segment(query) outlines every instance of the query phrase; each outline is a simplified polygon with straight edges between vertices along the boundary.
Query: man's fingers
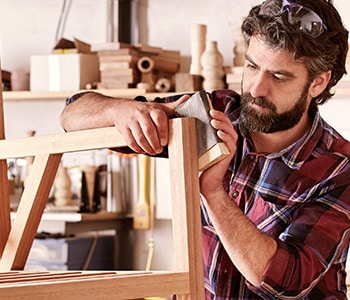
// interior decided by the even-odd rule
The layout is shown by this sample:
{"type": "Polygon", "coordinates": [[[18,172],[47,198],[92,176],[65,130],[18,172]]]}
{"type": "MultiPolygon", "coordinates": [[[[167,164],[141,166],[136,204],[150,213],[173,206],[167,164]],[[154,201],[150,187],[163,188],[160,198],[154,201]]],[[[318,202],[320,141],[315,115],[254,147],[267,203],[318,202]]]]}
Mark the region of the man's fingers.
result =
{"type": "Polygon", "coordinates": [[[134,152],[139,153],[144,153],[144,150],[139,146],[134,137],[130,129],[125,130],[127,131],[121,132],[127,144],[134,152]]]}
{"type": "Polygon", "coordinates": [[[115,122],[116,128],[121,132],[130,148],[139,153],[146,153],[152,155],[158,154],[162,152],[168,141],[168,117],[163,105],[156,103],[146,103],[141,107],[136,107],[129,116],[123,116],[124,122],[115,122]]]}
{"type": "Polygon", "coordinates": [[[181,104],[187,101],[187,100],[192,96],[187,94],[185,95],[184,95],[177,100],[175,101],[163,104],[164,110],[167,114],[168,116],[172,116],[175,115],[175,109],[181,104]]]}
{"type": "Polygon", "coordinates": [[[152,112],[149,115],[145,115],[139,118],[138,122],[134,123],[130,125],[130,133],[132,136],[134,138],[129,140],[133,142],[133,147],[138,147],[142,149],[146,153],[153,155],[163,152],[163,147],[161,144],[161,139],[165,140],[165,146],[167,142],[167,118],[165,114],[157,114],[153,117],[152,112]]]}
{"type": "Polygon", "coordinates": [[[161,114],[156,114],[152,112],[151,111],[150,116],[151,118],[155,127],[158,139],[156,143],[152,146],[156,147],[161,147],[161,148],[167,145],[168,141],[168,118],[166,114],[165,113],[161,114]]]}

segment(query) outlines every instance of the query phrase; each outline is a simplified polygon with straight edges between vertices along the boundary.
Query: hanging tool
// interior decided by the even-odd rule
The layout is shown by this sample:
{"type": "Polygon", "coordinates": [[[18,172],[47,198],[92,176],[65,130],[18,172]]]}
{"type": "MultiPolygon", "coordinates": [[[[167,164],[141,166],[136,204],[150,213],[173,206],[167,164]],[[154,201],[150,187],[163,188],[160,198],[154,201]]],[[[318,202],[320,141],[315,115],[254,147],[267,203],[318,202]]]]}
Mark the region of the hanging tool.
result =
{"type": "Polygon", "coordinates": [[[148,255],[146,265],[146,271],[149,271],[151,268],[154,250],[154,231],[155,209],[155,164],[156,162],[154,157],[150,158],[150,176],[149,187],[150,191],[149,192],[150,222],[149,230],[148,249],[148,255]]]}
{"type": "Polygon", "coordinates": [[[133,222],[134,229],[149,229],[150,225],[150,215],[149,198],[149,194],[150,162],[150,157],[145,155],[140,154],[138,157],[138,198],[137,202],[134,207],[133,214],[134,215],[133,222]]]}

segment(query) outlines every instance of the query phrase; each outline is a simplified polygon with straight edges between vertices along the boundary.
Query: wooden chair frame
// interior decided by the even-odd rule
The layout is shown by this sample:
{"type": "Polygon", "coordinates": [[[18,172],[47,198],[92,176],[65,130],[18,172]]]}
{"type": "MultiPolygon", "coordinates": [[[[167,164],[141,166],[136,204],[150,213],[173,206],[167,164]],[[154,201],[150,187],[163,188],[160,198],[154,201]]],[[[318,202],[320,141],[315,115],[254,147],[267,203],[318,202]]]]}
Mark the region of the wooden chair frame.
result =
{"type": "Polygon", "coordinates": [[[177,118],[169,121],[169,156],[173,219],[173,231],[175,270],[154,272],[129,271],[99,271],[35,272],[23,271],[30,249],[34,239],[63,153],[106,148],[115,148],[127,145],[124,140],[114,127],[9,140],[4,139],[4,130],[0,131],[0,168],[0,198],[0,299],[6,299],[95,299],[134,299],[153,296],[177,295],[177,299],[204,299],[204,288],[199,197],[198,162],[196,139],[194,139],[196,127],[194,118],[177,118]],[[35,158],[23,192],[15,219],[11,227],[9,196],[7,174],[7,158],[34,156],[35,158]]]}

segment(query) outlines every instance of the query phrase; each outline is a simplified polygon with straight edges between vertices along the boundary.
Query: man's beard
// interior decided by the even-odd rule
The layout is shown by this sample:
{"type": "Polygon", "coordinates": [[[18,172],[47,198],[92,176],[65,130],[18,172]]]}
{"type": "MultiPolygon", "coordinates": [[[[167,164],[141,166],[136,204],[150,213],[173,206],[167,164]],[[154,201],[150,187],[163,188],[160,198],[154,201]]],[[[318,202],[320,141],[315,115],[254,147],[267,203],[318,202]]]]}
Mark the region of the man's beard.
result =
{"type": "Polygon", "coordinates": [[[282,113],[277,113],[276,105],[270,102],[264,97],[253,98],[248,92],[241,95],[241,110],[240,119],[241,123],[248,131],[270,133],[287,130],[295,126],[300,120],[307,107],[307,98],[309,85],[306,85],[299,99],[291,109],[282,113]],[[250,103],[261,107],[269,111],[260,112],[251,107],[250,103]]]}

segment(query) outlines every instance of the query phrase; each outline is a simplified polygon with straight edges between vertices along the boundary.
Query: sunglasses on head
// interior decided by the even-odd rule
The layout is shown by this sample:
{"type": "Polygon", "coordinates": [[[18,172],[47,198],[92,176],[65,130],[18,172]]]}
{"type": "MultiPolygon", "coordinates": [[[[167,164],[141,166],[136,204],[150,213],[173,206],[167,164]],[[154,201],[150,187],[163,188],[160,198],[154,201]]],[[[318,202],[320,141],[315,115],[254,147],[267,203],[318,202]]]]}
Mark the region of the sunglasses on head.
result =
{"type": "Polygon", "coordinates": [[[320,16],[312,10],[300,4],[294,3],[287,0],[283,0],[281,9],[278,15],[280,15],[286,12],[288,13],[288,22],[293,25],[298,25],[300,30],[304,33],[314,38],[315,38],[322,34],[327,28],[320,16]]]}

